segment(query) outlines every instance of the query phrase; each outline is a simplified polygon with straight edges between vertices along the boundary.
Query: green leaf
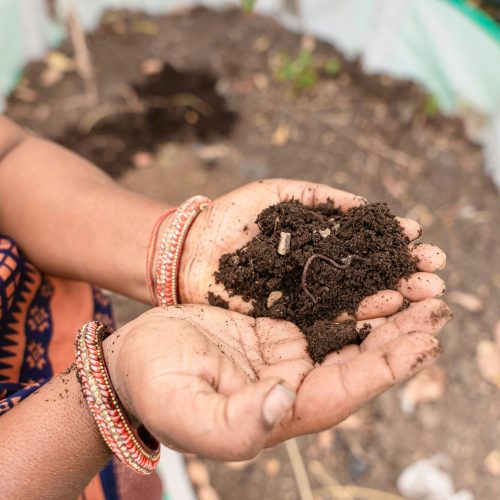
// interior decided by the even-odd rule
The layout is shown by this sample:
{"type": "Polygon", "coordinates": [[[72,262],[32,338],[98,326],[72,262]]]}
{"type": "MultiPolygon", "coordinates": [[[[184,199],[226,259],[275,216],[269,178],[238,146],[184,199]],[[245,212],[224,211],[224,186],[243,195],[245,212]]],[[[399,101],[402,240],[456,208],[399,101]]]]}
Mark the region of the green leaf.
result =
{"type": "Polygon", "coordinates": [[[437,114],[439,110],[439,103],[437,99],[434,95],[429,95],[426,99],[424,103],[423,109],[424,113],[428,116],[433,116],[437,114]]]}
{"type": "Polygon", "coordinates": [[[340,59],[336,57],[333,57],[328,59],[325,63],[323,68],[324,70],[328,75],[335,76],[341,72],[342,68],[342,63],[340,59]]]}
{"type": "Polygon", "coordinates": [[[292,82],[294,90],[299,91],[314,86],[318,80],[318,75],[313,63],[313,55],[310,51],[302,50],[295,59],[292,59],[285,53],[280,54],[279,59],[279,67],[276,73],[276,78],[281,81],[288,81],[292,82]]]}
{"type": "Polygon", "coordinates": [[[318,77],[316,72],[312,68],[302,72],[298,75],[294,82],[294,86],[296,90],[302,90],[313,86],[317,83],[318,77]]]}
{"type": "Polygon", "coordinates": [[[256,0],[241,0],[241,5],[244,11],[248,12],[252,12],[255,6],[256,2],[256,0]]]}

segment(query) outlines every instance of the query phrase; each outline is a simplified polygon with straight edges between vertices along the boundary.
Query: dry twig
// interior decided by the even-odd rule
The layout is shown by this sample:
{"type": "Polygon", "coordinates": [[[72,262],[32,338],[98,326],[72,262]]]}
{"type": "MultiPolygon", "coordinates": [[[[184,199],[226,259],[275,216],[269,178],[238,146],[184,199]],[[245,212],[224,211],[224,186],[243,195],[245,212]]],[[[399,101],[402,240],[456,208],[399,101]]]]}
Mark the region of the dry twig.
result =
{"type": "Polygon", "coordinates": [[[285,445],[298,487],[301,500],[314,500],[313,494],[306,469],[296,439],[294,438],[286,440],[285,445]]]}
{"type": "Polygon", "coordinates": [[[85,95],[89,106],[95,105],[98,101],[98,92],[94,68],[83,29],[75,14],[74,9],[70,4],[70,2],[66,2],[67,12],[67,23],[74,51],[75,62],[79,76],[84,80],[85,95]]]}

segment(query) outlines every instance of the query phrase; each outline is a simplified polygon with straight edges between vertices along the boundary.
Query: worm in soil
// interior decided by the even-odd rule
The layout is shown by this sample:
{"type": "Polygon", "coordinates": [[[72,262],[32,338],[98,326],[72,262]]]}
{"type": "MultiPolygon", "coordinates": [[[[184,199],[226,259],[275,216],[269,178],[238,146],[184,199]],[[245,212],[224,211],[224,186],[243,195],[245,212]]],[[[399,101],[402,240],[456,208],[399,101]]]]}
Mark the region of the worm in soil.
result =
{"type": "Polygon", "coordinates": [[[328,263],[334,267],[338,269],[343,270],[347,269],[351,264],[356,255],[349,255],[345,258],[343,258],[341,263],[338,262],[324,255],[320,254],[313,254],[307,260],[303,270],[301,281],[301,286],[304,291],[311,299],[315,304],[317,301],[316,299],[312,294],[307,287],[307,275],[309,268],[311,264],[315,259],[319,259],[324,261],[328,263]]]}

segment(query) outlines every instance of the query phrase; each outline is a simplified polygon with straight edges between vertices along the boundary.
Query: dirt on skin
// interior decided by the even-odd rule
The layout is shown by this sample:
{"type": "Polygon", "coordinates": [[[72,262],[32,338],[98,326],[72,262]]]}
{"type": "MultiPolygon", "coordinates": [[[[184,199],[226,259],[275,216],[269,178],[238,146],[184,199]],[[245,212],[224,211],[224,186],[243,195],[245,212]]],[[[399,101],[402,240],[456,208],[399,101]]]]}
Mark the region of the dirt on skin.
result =
{"type": "MultiPolygon", "coordinates": [[[[395,288],[399,280],[417,271],[417,263],[408,250],[409,240],[403,233],[397,220],[385,203],[373,203],[350,209],[343,214],[331,202],[308,208],[298,201],[284,202],[264,209],[255,220],[261,231],[251,241],[233,253],[223,255],[220,260],[219,271],[215,273],[216,283],[222,283],[230,295],[239,295],[253,304],[252,315],[292,321],[304,332],[308,340],[308,351],[314,361],[321,362],[328,353],[350,343],[359,344],[369,332],[369,325],[358,332],[354,320],[346,325],[335,324],[335,319],[344,311],[353,316],[362,300],[380,290],[395,288]]],[[[221,298],[211,293],[209,300],[212,305],[219,305],[221,298]]]]}

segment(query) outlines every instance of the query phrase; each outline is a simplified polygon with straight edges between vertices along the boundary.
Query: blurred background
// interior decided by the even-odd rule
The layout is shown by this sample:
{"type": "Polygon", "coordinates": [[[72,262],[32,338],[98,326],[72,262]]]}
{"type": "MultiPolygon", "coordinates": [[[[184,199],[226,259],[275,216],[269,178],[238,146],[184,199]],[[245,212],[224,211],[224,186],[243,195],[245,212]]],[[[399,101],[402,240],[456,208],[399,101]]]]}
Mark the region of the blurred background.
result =
{"type": "MultiPolygon", "coordinates": [[[[495,500],[500,496],[500,209],[498,186],[500,175],[500,0],[245,0],[241,2],[172,0],[1,0],[0,5],[0,109],[18,123],[73,150],[96,163],[127,188],[176,204],[198,192],[213,198],[252,180],[278,176],[324,182],[388,204],[396,213],[419,220],[426,240],[441,246],[448,255],[446,298],[454,309],[455,319],[442,334],[444,353],[438,364],[368,405],[334,429],[301,438],[264,452],[253,461],[226,464],[165,452],[161,470],[166,486],[165,498],[176,500],[360,499],[495,500]]],[[[119,324],[132,319],[146,307],[112,294],[119,324]]]]}

